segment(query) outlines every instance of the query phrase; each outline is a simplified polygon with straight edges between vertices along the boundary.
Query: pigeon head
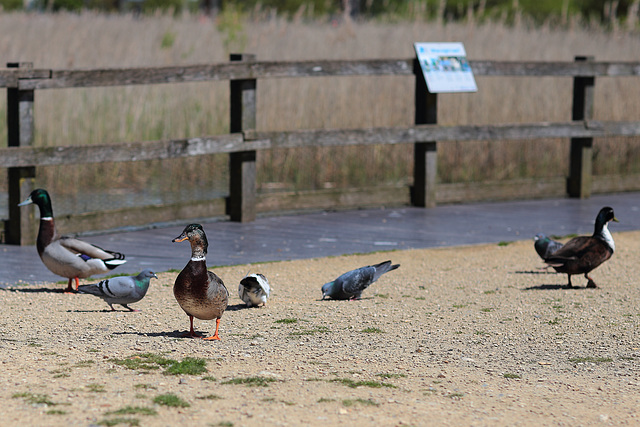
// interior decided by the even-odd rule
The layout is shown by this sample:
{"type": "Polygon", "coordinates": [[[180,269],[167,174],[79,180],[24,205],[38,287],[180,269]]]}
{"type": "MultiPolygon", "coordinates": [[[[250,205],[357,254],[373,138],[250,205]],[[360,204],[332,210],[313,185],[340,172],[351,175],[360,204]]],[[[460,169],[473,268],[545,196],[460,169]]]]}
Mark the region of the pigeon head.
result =
{"type": "Polygon", "coordinates": [[[156,274],[151,270],[149,269],[144,269],[138,276],[138,278],[142,279],[149,278],[158,278],[156,274]]]}
{"type": "Polygon", "coordinates": [[[326,283],[322,286],[323,300],[332,293],[334,285],[334,281],[326,283]]]}

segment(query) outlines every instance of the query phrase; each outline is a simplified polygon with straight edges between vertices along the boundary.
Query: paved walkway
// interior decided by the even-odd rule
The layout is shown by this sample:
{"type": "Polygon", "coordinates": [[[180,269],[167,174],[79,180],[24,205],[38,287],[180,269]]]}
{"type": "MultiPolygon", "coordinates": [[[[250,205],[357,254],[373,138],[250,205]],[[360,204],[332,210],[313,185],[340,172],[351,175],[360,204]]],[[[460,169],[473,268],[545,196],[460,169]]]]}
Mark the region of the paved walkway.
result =
{"type": "MultiPolygon", "coordinates": [[[[310,258],[379,251],[462,245],[531,239],[536,233],[543,232],[550,235],[591,234],[595,217],[601,207],[607,205],[612,206],[620,223],[614,223],[610,228],[613,234],[623,231],[640,230],[640,193],[624,193],[611,195],[598,195],[586,200],[572,199],[552,199],[441,206],[431,209],[408,207],[318,213],[260,218],[253,223],[243,224],[224,221],[202,222],[209,241],[208,266],[310,258]]],[[[106,248],[126,253],[127,263],[117,268],[114,273],[136,273],[147,267],[159,272],[183,268],[190,256],[190,246],[186,243],[171,243],[182,231],[184,225],[88,236],[82,239],[106,248]]],[[[34,246],[23,247],[0,244],[0,285],[57,281],[62,279],[48,271],[41,262],[34,246]]]]}

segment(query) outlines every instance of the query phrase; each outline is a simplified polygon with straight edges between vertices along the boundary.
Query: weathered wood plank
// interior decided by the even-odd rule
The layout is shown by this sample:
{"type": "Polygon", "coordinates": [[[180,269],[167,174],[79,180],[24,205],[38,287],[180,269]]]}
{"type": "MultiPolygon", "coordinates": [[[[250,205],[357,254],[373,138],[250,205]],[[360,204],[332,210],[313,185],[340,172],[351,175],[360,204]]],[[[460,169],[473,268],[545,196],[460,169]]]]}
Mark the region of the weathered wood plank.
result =
{"type": "Polygon", "coordinates": [[[302,211],[326,209],[344,209],[360,207],[371,207],[409,204],[409,187],[389,186],[391,187],[358,188],[338,189],[292,192],[283,192],[263,194],[258,195],[257,209],[261,213],[302,211]]]}
{"type": "MultiPolygon", "coordinates": [[[[18,84],[20,89],[40,89],[109,86],[154,84],[203,81],[332,76],[413,75],[413,58],[402,59],[338,60],[262,62],[206,64],[182,66],[71,70],[34,70],[27,74],[0,70],[0,87],[14,86],[18,84]]],[[[538,77],[545,76],[588,77],[609,76],[613,77],[630,76],[640,76],[640,62],[595,62],[591,63],[524,61],[493,61],[478,60],[469,62],[475,76],[525,76],[538,77]]]]}
{"type": "Polygon", "coordinates": [[[179,140],[121,143],[108,145],[82,146],[47,147],[32,148],[28,147],[13,147],[0,149],[0,167],[29,166],[46,166],[67,164],[136,161],[173,158],[242,151],[251,148],[268,148],[270,145],[268,141],[259,141],[243,142],[241,134],[230,134],[211,137],[194,138],[179,140]]]}
{"type": "Polygon", "coordinates": [[[586,63],[551,61],[550,62],[532,61],[488,61],[481,60],[477,61],[469,61],[471,67],[475,76],[521,76],[540,77],[544,76],[569,77],[589,77],[608,76],[612,77],[631,76],[640,76],[640,62],[592,62],[586,63]]]}
{"type": "Polygon", "coordinates": [[[452,126],[423,125],[412,127],[394,127],[355,129],[303,130],[283,132],[267,132],[253,131],[245,132],[246,139],[269,140],[273,148],[290,148],[306,146],[336,146],[413,143],[417,141],[472,141],[495,140],[514,140],[548,138],[594,137],[617,136],[640,136],[640,122],[622,122],[580,121],[555,123],[546,122],[534,123],[491,125],[474,125],[452,126]]]}
{"type": "Polygon", "coordinates": [[[420,141],[458,141],[513,140],[551,138],[626,136],[640,136],[640,122],[615,122],[588,121],[555,123],[544,122],[523,124],[448,126],[426,125],[411,127],[317,130],[304,130],[281,132],[246,131],[244,142],[241,134],[233,134],[178,140],[122,143],[106,145],[46,147],[13,147],[0,149],[0,167],[46,166],[68,164],[148,160],[195,156],[205,154],[228,153],[276,148],[290,148],[308,146],[340,146],[386,144],[405,144],[420,141]]]}

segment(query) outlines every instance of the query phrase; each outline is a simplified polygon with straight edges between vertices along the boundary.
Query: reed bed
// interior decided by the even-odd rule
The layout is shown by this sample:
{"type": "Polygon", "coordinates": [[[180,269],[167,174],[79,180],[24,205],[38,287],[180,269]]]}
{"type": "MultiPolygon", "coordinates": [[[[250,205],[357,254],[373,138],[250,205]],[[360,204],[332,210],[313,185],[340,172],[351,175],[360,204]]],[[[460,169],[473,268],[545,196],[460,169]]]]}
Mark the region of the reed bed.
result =
{"type": "MultiPolygon", "coordinates": [[[[573,22],[565,28],[510,26],[501,23],[383,22],[359,22],[286,20],[276,16],[253,18],[227,12],[213,19],[186,14],[180,17],[83,14],[0,13],[0,55],[6,62],[27,61],[44,68],[85,68],[151,66],[225,62],[230,52],[256,53],[259,60],[289,60],[367,58],[405,58],[413,56],[413,41],[462,41],[470,59],[517,60],[571,60],[577,55],[592,55],[598,60],[627,60],[640,58],[637,34],[585,28],[573,22]]],[[[228,82],[37,91],[35,104],[36,146],[94,144],[220,134],[228,133],[228,82]]],[[[258,129],[267,130],[411,125],[413,118],[413,80],[406,77],[346,77],[342,78],[282,79],[258,81],[258,129]]],[[[337,187],[408,184],[411,180],[412,146],[380,146],[372,147],[311,148],[260,152],[258,184],[261,191],[298,190],[337,187]]],[[[174,201],[180,191],[187,197],[207,197],[211,192],[223,194],[227,191],[227,156],[217,155],[199,159],[41,168],[37,184],[72,198],[98,190],[109,194],[151,192],[162,202],[174,201]]],[[[564,121],[570,119],[572,82],[571,78],[478,78],[479,93],[439,96],[439,124],[479,124],[542,121],[564,121]]],[[[439,180],[445,183],[566,175],[568,144],[566,140],[467,142],[441,144],[439,148],[439,180]]],[[[640,89],[636,79],[600,79],[596,83],[596,118],[604,120],[632,120],[638,118],[640,89]]],[[[595,141],[595,174],[640,172],[640,148],[634,139],[616,138],[595,141]]],[[[6,146],[6,124],[0,120],[0,146],[6,146]]],[[[75,205],[61,210],[78,211],[78,200],[75,205]]],[[[98,206],[82,206],[79,210],[96,210],[98,206]]],[[[3,96],[0,114],[7,114],[3,96]]],[[[0,182],[0,189],[6,190],[6,182],[0,182]]]]}

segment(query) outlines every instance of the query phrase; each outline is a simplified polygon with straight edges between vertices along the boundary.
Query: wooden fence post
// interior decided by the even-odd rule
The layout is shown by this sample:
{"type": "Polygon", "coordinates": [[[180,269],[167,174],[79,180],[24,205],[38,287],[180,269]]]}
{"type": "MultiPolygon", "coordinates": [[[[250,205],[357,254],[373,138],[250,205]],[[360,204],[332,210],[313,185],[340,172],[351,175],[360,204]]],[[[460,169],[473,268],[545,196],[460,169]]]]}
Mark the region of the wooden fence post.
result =
{"type": "MultiPolygon", "coordinates": [[[[230,161],[229,196],[227,206],[227,211],[232,221],[243,222],[250,222],[255,220],[256,216],[256,151],[245,151],[230,154],[230,161]]],[[[256,79],[230,80],[230,132],[234,133],[256,129],[256,79]]],[[[230,54],[230,61],[254,61],[256,57],[254,54],[230,54]]]]}
{"type": "MultiPolygon", "coordinates": [[[[25,208],[16,205],[26,199],[34,188],[35,174],[35,167],[14,167],[8,169],[8,204],[9,218],[5,224],[5,241],[10,244],[25,245],[35,245],[37,226],[35,205],[25,208]]],[[[34,90],[21,90],[16,86],[15,88],[7,88],[7,134],[9,147],[17,147],[32,146],[34,137],[34,90]]],[[[7,68],[33,68],[33,63],[7,63],[7,68]]]]}
{"type": "MultiPolygon", "coordinates": [[[[411,194],[411,199],[412,205],[420,207],[436,207],[437,156],[437,141],[425,141],[414,143],[414,182],[411,194]]],[[[415,58],[414,62],[415,86],[415,125],[428,124],[437,124],[437,94],[429,92],[427,86],[419,61],[415,58]]]]}
{"type": "MultiPolygon", "coordinates": [[[[589,198],[591,194],[592,182],[592,166],[593,138],[571,138],[569,176],[567,180],[567,192],[570,197],[583,198],[589,198]]],[[[574,77],[573,95],[572,120],[589,120],[593,118],[594,102],[594,91],[595,77],[574,77]]],[[[594,56],[577,56],[574,61],[592,61],[594,56]]]]}

